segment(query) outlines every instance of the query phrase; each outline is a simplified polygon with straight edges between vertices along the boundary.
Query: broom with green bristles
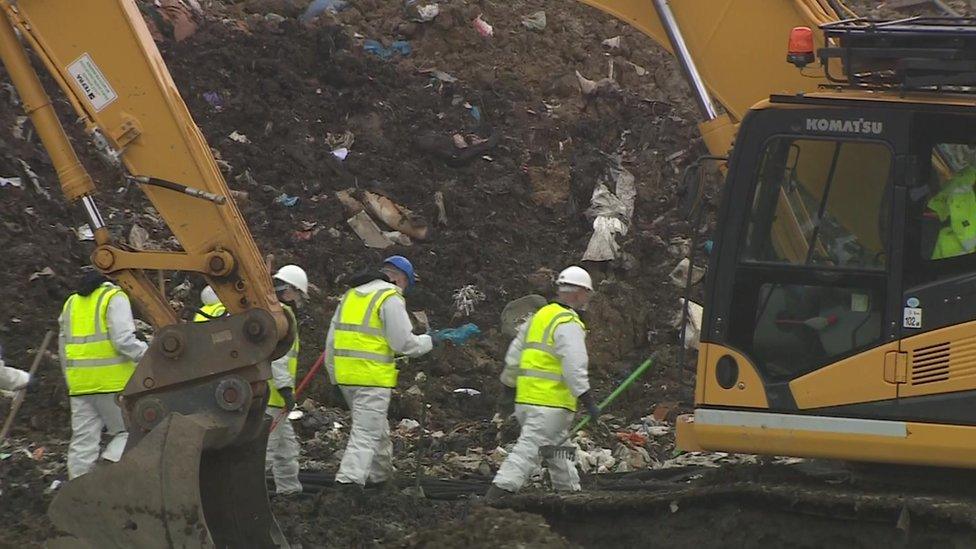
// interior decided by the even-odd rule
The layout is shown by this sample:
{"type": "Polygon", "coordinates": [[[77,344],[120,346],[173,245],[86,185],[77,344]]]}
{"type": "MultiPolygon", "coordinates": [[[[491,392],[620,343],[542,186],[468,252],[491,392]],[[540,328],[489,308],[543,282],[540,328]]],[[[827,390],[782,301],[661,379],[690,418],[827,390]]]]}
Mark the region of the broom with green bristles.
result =
{"type": "MultiPolygon", "coordinates": [[[[581,429],[588,424],[591,418],[588,414],[581,419],[557,445],[548,445],[540,447],[540,455],[544,460],[563,459],[574,460],[576,455],[576,446],[565,446],[568,440],[581,429]]],[[[653,357],[648,359],[644,362],[636,369],[609,395],[598,406],[601,412],[610,404],[650,367],[653,362],[653,357]]]]}

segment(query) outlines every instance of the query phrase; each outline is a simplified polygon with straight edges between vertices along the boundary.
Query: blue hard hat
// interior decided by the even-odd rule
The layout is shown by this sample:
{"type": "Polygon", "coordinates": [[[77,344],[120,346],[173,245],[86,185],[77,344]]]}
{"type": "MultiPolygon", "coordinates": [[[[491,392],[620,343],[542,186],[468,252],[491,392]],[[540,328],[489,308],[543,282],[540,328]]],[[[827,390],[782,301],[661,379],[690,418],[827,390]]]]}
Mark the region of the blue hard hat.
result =
{"type": "Polygon", "coordinates": [[[392,266],[404,273],[407,277],[408,281],[408,286],[412,287],[416,281],[416,277],[413,265],[408,259],[402,256],[397,255],[389,257],[384,260],[384,263],[392,266]]]}

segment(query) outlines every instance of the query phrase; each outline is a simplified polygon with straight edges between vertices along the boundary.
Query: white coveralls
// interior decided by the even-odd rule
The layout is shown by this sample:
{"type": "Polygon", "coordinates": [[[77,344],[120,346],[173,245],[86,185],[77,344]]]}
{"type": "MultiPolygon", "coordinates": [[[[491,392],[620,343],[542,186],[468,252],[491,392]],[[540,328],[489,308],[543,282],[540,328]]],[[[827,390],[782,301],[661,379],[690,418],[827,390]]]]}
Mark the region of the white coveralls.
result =
{"type": "MultiPolygon", "coordinates": [[[[514,415],[521,425],[520,435],[515,445],[499,469],[493,481],[493,485],[510,492],[517,492],[532,475],[539,469],[541,461],[539,450],[541,446],[559,444],[567,434],[573,423],[575,414],[567,409],[516,403],[514,415]]],[[[557,355],[561,358],[564,380],[573,395],[578,397],[589,390],[588,371],[588,357],[585,341],[585,331],[579,324],[571,322],[559,325],[554,332],[554,341],[557,355]]],[[[552,483],[555,489],[561,491],[577,491],[581,490],[578,471],[570,459],[547,460],[552,483]]],[[[525,337],[529,322],[521,325],[506,354],[505,367],[500,377],[502,383],[510,387],[515,387],[525,337]]]]}
{"type": "MultiPolygon", "coordinates": [[[[290,410],[268,406],[265,413],[273,420],[284,411],[285,415],[278,423],[276,427],[269,435],[266,453],[266,467],[272,469],[277,494],[292,494],[302,492],[302,486],[298,479],[300,446],[297,440],[291,421],[286,415],[290,410]]],[[[277,389],[287,388],[295,388],[296,381],[288,370],[289,356],[285,355],[272,362],[272,381],[277,389]]]]}
{"type": "MultiPolygon", "coordinates": [[[[352,386],[339,386],[352,412],[352,426],[349,440],[336,477],[337,482],[365,485],[367,481],[383,482],[389,479],[393,473],[392,456],[392,445],[389,434],[390,429],[387,415],[392,393],[391,388],[352,386]]],[[[383,334],[393,351],[398,355],[410,357],[419,357],[429,352],[433,346],[429,335],[414,335],[404,300],[399,293],[384,301],[379,313],[383,328],[383,334]]],[[[326,342],[327,354],[326,365],[331,381],[335,384],[334,361],[334,332],[338,319],[338,309],[332,319],[326,342]]],[[[384,281],[376,280],[353,289],[364,295],[378,290],[399,289],[394,285],[384,281]]]]}
{"type": "MultiPolygon", "coordinates": [[[[68,447],[67,463],[69,480],[89,472],[93,468],[98,457],[102,430],[105,429],[112,439],[101,454],[101,458],[114,462],[120,459],[128,438],[120,408],[116,402],[116,393],[70,396],[72,437],[68,447]]],[[[117,294],[110,299],[106,313],[109,336],[115,350],[135,362],[139,361],[148,348],[147,344],[136,338],[134,321],[129,301],[123,294],[117,294]]],[[[60,358],[62,369],[66,369],[65,339],[67,334],[61,332],[59,336],[60,358]]]]}
{"type": "Polygon", "coordinates": [[[25,387],[30,380],[30,375],[25,371],[20,370],[16,368],[5,366],[4,360],[0,359],[0,390],[11,391],[17,391],[25,387]]]}

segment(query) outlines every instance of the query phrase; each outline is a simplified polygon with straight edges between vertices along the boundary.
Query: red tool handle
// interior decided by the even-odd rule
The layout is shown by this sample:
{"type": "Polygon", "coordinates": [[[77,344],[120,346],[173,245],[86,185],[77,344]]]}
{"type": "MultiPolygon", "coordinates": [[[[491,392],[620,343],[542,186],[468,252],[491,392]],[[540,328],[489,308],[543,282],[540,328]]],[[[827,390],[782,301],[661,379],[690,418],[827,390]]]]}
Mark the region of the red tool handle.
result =
{"type": "MultiPolygon", "coordinates": [[[[324,350],[323,352],[306,375],[299,384],[294,393],[295,400],[297,403],[298,398],[304,391],[311,382],[318,370],[320,369],[324,362],[325,356],[324,350]]],[[[290,411],[283,408],[281,412],[276,416],[272,423],[270,431],[273,432],[279,423],[290,411]]]]}

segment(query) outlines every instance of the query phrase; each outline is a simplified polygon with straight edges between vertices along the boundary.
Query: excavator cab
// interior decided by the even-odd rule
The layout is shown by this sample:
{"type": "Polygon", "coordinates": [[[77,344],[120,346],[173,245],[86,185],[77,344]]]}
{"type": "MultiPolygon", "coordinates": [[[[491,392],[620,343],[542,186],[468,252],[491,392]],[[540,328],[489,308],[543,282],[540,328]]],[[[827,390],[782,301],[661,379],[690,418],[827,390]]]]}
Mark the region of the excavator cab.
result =
{"type": "Polygon", "coordinates": [[[820,52],[825,67],[833,55],[845,62],[848,79],[837,89],[798,95],[775,95],[755,107],[742,121],[729,167],[710,266],[697,381],[695,414],[678,425],[681,447],[876,462],[976,467],[976,269],[976,133],[976,102],[969,86],[976,84],[976,26],[965,20],[949,27],[944,21],[912,20],[895,24],[855,21],[824,26],[832,45],[820,52]]]}

